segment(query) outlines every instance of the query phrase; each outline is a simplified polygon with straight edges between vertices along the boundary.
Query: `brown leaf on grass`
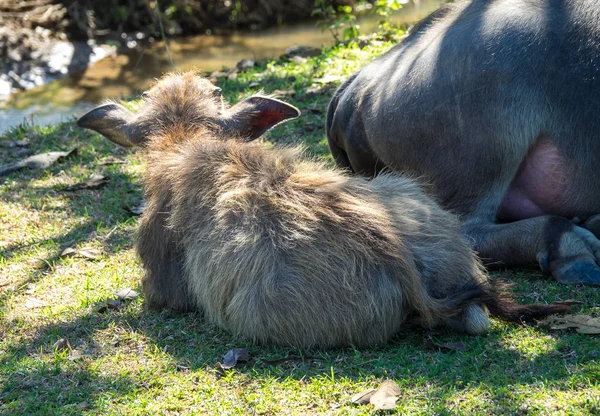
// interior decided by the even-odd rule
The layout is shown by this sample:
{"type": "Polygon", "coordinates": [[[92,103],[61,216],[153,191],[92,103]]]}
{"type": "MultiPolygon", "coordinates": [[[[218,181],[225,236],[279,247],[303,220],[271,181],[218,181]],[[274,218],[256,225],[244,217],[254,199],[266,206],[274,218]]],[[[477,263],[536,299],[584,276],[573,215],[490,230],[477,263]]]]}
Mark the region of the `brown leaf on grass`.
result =
{"type": "Polygon", "coordinates": [[[240,362],[245,362],[249,360],[249,354],[247,348],[235,348],[230,350],[224,355],[223,359],[223,363],[217,363],[217,367],[223,370],[229,369],[236,366],[240,362]]]}
{"type": "Polygon", "coordinates": [[[110,178],[102,175],[96,174],[89,179],[85,181],[74,184],[63,188],[64,191],[74,191],[88,189],[97,189],[107,184],[110,178]]]}
{"type": "Polygon", "coordinates": [[[129,207],[128,205],[122,205],[122,209],[135,216],[138,216],[142,214],[145,206],[145,201],[143,200],[142,199],[138,206],[129,207]]]}
{"type": "Polygon", "coordinates": [[[399,396],[401,392],[399,387],[394,381],[390,380],[385,380],[382,384],[373,394],[370,398],[370,403],[375,406],[374,410],[386,410],[393,409],[399,396]]]}
{"type": "Polygon", "coordinates": [[[77,249],[70,247],[67,248],[61,253],[61,257],[72,256],[76,256],[89,259],[94,260],[98,259],[102,257],[102,250],[91,248],[83,248],[77,249]]]}
{"type": "Polygon", "coordinates": [[[43,300],[37,299],[38,298],[31,297],[30,299],[29,297],[25,303],[25,307],[29,309],[35,309],[47,306],[49,306],[49,303],[43,300]]]}
{"type": "Polygon", "coordinates": [[[351,399],[351,403],[361,405],[370,403],[370,399],[377,389],[371,388],[362,391],[354,395],[351,399]]]}
{"type": "Polygon", "coordinates": [[[119,289],[115,294],[116,297],[117,295],[117,299],[109,299],[96,311],[99,313],[104,313],[111,309],[117,311],[123,308],[126,302],[135,299],[139,296],[138,292],[137,292],[130,288],[119,289]]]}
{"type": "Polygon", "coordinates": [[[102,250],[91,248],[83,248],[77,250],[77,254],[82,257],[89,259],[94,260],[98,259],[102,257],[102,250]]]}
{"type": "Polygon", "coordinates": [[[108,311],[110,309],[116,310],[120,310],[124,305],[119,299],[110,299],[105,302],[105,304],[100,307],[97,312],[100,313],[104,313],[108,311]]]}
{"type": "Polygon", "coordinates": [[[577,333],[590,335],[595,334],[600,334],[600,318],[595,318],[588,315],[565,315],[558,317],[551,317],[538,321],[537,325],[543,328],[547,328],[551,330],[562,330],[571,328],[575,329],[577,333]]]}
{"type": "Polygon", "coordinates": [[[72,350],[72,348],[69,341],[65,338],[61,338],[53,344],[52,349],[53,351],[57,351],[72,350]]]}
{"type": "Polygon", "coordinates": [[[58,161],[77,153],[77,148],[71,149],[73,150],[62,152],[58,151],[39,154],[32,156],[12,164],[0,166],[0,177],[5,176],[16,171],[26,168],[33,169],[46,169],[58,161]]]}
{"type": "Polygon", "coordinates": [[[137,292],[130,288],[125,288],[117,291],[115,294],[121,301],[127,301],[135,299],[140,295],[137,292]]]}
{"type": "Polygon", "coordinates": [[[369,403],[374,405],[374,410],[389,410],[394,408],[397,400],[401,392],[399,386],[392,380],[387,379],[383,382],[378,389],[367,389],[353,396],[351,400],[352,403],[361,405],[369,403]]]}
{"type": "Polygon", "coordinates": [[[77,252],[76,248],[68,247],[61,252],[61,257],[71,256],[76,254],[77,252]]]}
{"type": "Polygon", "coordinates": [[[431,339],[429,339],[426,344],[427,348],[440,350],[441,352],[458,351],[465,351],[467,346],[462,342],[456,342],[440,343],[442,344],[436,342],[431,339]]]}

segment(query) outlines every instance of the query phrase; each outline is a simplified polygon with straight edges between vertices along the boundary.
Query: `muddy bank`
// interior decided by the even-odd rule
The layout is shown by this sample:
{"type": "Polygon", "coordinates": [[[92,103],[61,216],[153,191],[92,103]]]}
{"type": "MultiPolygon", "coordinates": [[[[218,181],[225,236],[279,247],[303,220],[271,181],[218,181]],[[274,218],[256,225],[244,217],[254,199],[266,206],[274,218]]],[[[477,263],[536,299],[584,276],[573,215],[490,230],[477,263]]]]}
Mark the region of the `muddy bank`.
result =
{"type": "MultiPolygon", "coordinates": [[[[112,0],[99,1],[85,0],[0,0],[0,100],[19,90],[27,90],[73,73],[82,71],[92,63],[109,55],[143,46],[163,37],[202,34],[224,33],[234,29],[256,30],[292,22],[309,19],[313,8],[314,0],[194,0],[160,1],[134,0],[127,2],[112,0]]],[[[333,0],[334,4],[345,4],[348,0],[333,0]]]]}
{"type": "Polygon", "coordinates": [[[70,39],[68,29],[70,24],[68,11],[64,5],[45,0],[15,1],[0,1],[0,99],[8,97],[12,93],[42,85],[71,73],[83,70],[90,64],[116,51],[115,46],[100,45],[93,39],[70,39]]]}
{"type": "Polygon", "coordinates": [[[15,29],[8,26],[0,27],[0,47],[2,63],[0,73],[0,99],[7,98],[10,94],[42,85],[75,72],[82,71],[94,62],[116,52],[116,46],[99,45],[94,41],[71,41],[52,36],[49,30],[38,27],[33,30],[26,28],[15,29]]]}

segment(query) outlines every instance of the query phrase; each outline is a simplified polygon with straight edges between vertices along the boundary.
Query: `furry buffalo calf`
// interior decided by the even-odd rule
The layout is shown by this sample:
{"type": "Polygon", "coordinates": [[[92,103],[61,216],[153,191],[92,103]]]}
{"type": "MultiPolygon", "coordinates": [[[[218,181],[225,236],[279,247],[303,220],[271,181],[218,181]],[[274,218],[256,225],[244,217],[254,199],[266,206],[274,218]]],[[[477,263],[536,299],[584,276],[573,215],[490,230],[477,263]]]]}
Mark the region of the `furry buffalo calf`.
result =
{"type": "Polygon", "coordinates": [[[561,282],[600,285],[600,182],[600,5],[598,0],[475,0],[444,6],[426,19],[400,44],[364,68],[340,87],[330,104],[327,123],[329,144],[337,164],[370,176],[385,167],[427,180],[443,208],[453,209],[465,223],[463,230],[481,257],[491,265],[518,266],[537,263],[561,282]],[[577,225],[567,219],[578,217],[577,225]]]}
{"type": "Polygon", "coordinates": [[[82,117],[77,124],[97,131],[113,141],[125,145],[140,145],[147,148],[146,203],[137,238],[137,249],[145,271],[142,282],[147,301],[155,307],[203,311],[212,322],[255,341],[303,347],[362,346],[386,342],[409,318],[425,326],[444,325],[473,334],[486,333],[489,324],[487,310],[502,319],[519,322],[565,310],[565,306],[549,305],[517,306],[500,290],[490,288],[475,255],[459,233],[459,224],[452,215],[442,210],[410,179],[383,174],[370,181],[334,170],[301,156],[299,149],[274,149],[249,142],[277,123],[300,115],[296,108],[275,99],[255,95],[228,109],[221,99],[220,90],[204,79],[190,73],[166,76],[151,89],[137,115],[115,103],[100,106],[82,117]]]}

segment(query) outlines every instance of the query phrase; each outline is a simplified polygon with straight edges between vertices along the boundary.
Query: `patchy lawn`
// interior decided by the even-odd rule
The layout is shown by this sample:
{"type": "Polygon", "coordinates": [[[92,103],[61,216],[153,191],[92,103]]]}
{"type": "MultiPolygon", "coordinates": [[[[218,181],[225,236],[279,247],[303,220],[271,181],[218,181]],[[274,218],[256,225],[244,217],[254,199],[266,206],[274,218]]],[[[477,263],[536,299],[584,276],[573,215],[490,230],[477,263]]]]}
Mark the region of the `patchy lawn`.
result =
{"type": "MultiPolygon", "coordinates": [[[[26,147],[0,147],[0,165],[8,164],[24,157],[23,153],[78,149],[76,153],[43,170],[22,170],[0,179],[0,413],[5,414],[300,414],[371,414],[373,407],[350,404],[351,396],[366,388],[377,387],[385,379],[395,379],[401,391],[394,413],[405,414],[600,414],[600,345],[598,336],[514,326],[494,321],[489,335],[477,337],[457,335],[449,332],[415,330],[397,335],[387,346],[363,350],[300,351],[252,345],[204,322],[200,314],[146,311],[143,296],[128,301],[114,302],[116,290],[130,287],[140,292],[140,266],[132,245],[138,219],[122,207],[135,208],[141,199],[142,153],[126,151],[71,122],[48,127],[25,125],[2,136],[4,145],[27,139],[26,147]],[[227,351],[235,347],[248,348],[251,361],[223,372],[215,367],[227,351]],[[103,188],[69,191],[64,188],[90,178],[95,173],[110,178],[103,188]],[[464,351],[439,351],[433,343],[464,343],[464,351]],[[92,250],[61,256],[65,248],[92,250]],[[71,347],[54,346],[63,337],[71,347]]],[[[220,78],[219,83],[230,102],[257,91],[274,92],[301,109],[304,115],[271,131],[265,140],[270,143],[304,143],[316,157],[329,158],[323,126],[327,105],[336,84],[392,45],[387,42],[376,42],[361,50],[356,44],[325,50],[320,56],[304,60],[266,62],[234,79],[220,78]]],[[[515,283],[516,296],[523,302],[576,299],[583,303],[573,306],[574,313],[599,314],[599,289],[559,285],[535,271],[512,271],[494,274],[515,283]]]]}

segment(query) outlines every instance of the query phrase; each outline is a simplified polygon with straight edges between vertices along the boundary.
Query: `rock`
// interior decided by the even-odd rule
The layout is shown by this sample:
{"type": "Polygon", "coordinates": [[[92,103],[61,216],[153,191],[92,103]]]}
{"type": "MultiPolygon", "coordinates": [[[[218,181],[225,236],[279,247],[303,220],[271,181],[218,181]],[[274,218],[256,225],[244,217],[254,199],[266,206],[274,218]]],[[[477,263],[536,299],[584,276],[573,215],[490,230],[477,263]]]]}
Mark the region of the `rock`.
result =
{"type": "Polygon", "coordinates": [[[5,98],[7,98],[13,91],[13,85],[11,81],[6,74],[1,74],[0,77],[0,99],[5,98]]]}

